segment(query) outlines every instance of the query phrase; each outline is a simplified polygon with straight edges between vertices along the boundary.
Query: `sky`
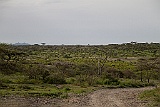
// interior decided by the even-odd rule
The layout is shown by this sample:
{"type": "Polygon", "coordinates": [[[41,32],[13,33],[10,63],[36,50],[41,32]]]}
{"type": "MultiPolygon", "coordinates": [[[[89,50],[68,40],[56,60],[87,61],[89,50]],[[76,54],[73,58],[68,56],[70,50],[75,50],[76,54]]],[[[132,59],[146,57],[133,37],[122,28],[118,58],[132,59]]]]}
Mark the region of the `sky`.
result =
{"type": "Polygon", "coordinates": [[[134,41],[141,42],[160,42],[160,0],[0,0],[0,43],[12,43],[23,42],[32,44],[45,42],[47,44],[71,44],[75,45],[86,44],[100,45],[114,43],[122,43],[134,41]]]}

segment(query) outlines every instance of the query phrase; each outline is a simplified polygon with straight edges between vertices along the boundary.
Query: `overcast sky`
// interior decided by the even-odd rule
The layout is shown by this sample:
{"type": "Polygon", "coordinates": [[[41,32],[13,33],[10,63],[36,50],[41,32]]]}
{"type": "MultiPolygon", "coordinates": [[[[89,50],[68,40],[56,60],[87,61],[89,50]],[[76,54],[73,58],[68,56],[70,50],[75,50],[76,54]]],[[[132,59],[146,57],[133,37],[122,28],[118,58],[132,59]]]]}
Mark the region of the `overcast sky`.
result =
{"type": "Polygon", "coordinates": [[[7,43],[26,42],[31,44],[44,42],[48,44],[98,44],[121,43],[134,41],[141,42],[160,42],[160,0],[0,0],[0,42],[7,43]]]}

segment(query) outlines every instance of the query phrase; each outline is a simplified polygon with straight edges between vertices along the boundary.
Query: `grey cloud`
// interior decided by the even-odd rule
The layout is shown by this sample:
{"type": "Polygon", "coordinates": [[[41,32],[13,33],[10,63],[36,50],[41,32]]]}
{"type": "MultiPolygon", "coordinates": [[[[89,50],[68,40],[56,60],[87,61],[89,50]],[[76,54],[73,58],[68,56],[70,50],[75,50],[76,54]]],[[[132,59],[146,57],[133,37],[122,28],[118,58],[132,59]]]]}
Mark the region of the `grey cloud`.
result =
{"type": "Polygon", "coordinates": [[[117,0],[56,0],[0,0],[0,42],[7,42],[11,43],[18,42],[28,42],[30,43],[45,42],[49,44],[94,44],[98,44],[117,43],[134,41],[149,42],[159,42],[160,38],[160,15],[159,0],[117,0]]]}

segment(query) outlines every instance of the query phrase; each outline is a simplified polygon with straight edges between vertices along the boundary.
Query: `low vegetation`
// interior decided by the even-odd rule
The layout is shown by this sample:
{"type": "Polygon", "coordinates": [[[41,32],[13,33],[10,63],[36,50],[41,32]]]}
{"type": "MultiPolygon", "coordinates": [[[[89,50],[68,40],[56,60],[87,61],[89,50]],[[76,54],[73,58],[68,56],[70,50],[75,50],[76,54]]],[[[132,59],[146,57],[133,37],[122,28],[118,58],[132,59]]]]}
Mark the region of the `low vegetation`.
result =
{"type": "Polygon", "coordinates": [[[159,107],[160,105],[160,87],[157,88],[152,90],[144,91],[140,96],[141,99],[144,100],[148,100],[152,102],[148,105],[152,107],[154,107],[152,106],[159,107]]]}
{"type": "Polygon", "coordinates": [[[54,97],[65,98],[72,94],[79,93],[83,93],[91,91],[97,89],[98,87],[119,88],[134,87],[139,88],[137,87],[153,86],[160,81],[160,43],[129,43],[125,44],[119,44],[91,46],[89,45],[85,46],[77,45],[46,46],[35,45],[23,46],[15,46],[4,44],[0,44],[0,95],[4,96],[9,95],[31,96],[50,97],[54,97]]]}

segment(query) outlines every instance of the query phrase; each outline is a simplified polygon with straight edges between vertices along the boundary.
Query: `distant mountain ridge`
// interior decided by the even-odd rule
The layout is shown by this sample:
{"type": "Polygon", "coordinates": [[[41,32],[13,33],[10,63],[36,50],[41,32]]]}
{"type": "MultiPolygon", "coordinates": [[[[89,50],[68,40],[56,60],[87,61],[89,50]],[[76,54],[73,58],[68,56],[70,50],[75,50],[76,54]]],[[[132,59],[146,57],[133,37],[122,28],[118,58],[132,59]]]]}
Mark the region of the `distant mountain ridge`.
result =
{"type": "Polygon", "coordinates": [[[16,46],[26,46],[31,44],[28,43],[16,43],[12,45],[16,46]]]}

